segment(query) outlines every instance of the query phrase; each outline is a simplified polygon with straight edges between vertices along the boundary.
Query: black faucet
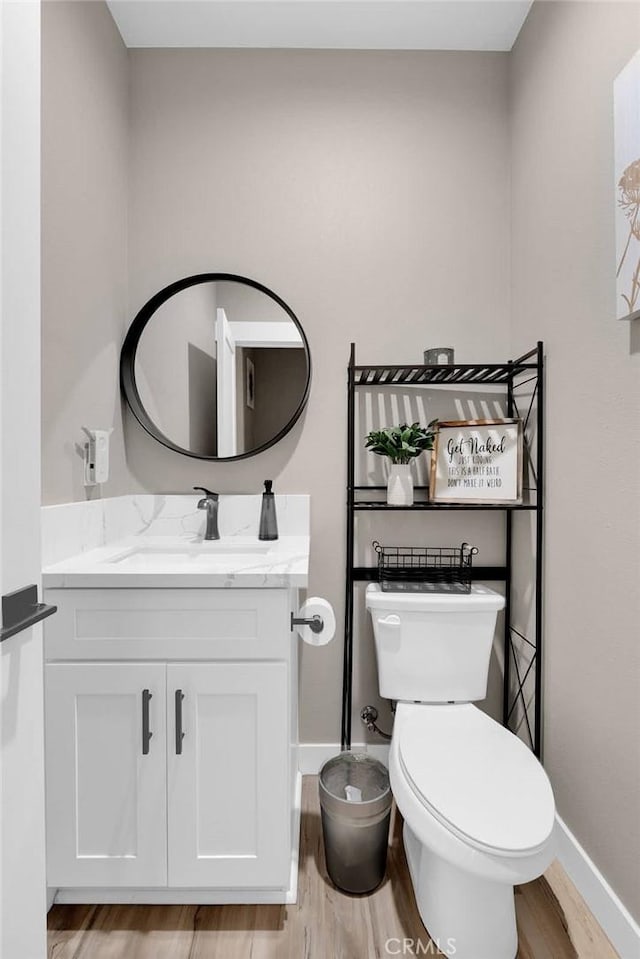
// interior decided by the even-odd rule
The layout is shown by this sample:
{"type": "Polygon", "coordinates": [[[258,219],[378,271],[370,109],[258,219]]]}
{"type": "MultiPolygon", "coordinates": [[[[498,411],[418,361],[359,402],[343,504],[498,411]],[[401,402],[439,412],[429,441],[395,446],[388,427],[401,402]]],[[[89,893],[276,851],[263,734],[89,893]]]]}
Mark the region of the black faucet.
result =
{"type": "Polygon", "coordinates": [[[202,487],[197,486],[192,489],[203,492],[205,496],[197,502],[197,508],[206,510],[206,528],[204,536],[204,540],[215,540],[220,539],[218,527],[218,516],[219,494],[202,487]]]}

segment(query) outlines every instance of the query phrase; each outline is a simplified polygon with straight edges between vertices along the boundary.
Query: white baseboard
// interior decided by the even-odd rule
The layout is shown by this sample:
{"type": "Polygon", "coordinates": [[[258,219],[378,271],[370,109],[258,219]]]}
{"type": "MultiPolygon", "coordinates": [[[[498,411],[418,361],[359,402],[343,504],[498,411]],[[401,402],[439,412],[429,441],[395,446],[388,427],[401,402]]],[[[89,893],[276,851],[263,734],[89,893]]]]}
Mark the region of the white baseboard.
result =
{"type": "MultiPolygon", "coordinates": [[[[340,753],[340,743],[301,743],[298,748],[298,767],[302,775],[317,775],[326,761],[340,753]]],[[[352,743],[352,752],[364,752],[388,765],[389,746],[385,744],[374,744],[352,743]]]]}
{"type": "Polygon", "coordinates": [[[636,959],[640,954],[640,927],[634,919],[583,848],[561,818],[557,816],[557,840],[558,850],[557,857],[565,871],[574,884],[597,921],[622,959],[636,959]]]}
{"type": "Polygon", "coordinates": [[[145,905],[157,904],[166,905],[225,905],[229,904],[252,905],[262,905],[287,904],[296,902],[296,891],[284,889],[218,889],[212,890],[201,888],[114,888],[71,887],[58,889],[55,904],[107,904],[120,905],[124,904],[145,905]]]}

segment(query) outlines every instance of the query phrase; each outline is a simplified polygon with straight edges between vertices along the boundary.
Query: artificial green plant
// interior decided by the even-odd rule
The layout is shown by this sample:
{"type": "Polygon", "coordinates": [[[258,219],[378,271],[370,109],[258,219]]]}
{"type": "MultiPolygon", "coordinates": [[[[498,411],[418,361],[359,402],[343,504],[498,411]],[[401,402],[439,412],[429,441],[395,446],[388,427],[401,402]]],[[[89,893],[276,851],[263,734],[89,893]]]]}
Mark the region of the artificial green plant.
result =
{"type": "Polygon", "coordinates": [[[393,464],[406,464],[425,450],[432,450],[437,432],[438,419],[433,419],[425,429],[417,422],[410,425],[406,424],[369,432],[366,438],[366,448],[379,455],[388,457],[393,464]]]}

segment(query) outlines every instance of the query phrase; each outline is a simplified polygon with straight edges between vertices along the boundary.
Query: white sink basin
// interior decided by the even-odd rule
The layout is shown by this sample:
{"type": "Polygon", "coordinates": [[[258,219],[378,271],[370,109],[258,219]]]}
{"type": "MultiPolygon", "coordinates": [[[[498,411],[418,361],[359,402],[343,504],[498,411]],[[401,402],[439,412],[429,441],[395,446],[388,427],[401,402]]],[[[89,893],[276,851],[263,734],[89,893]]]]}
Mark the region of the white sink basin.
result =
{"type": "Polygon", "coordinates": [[[227,557],[249,561],[253,558],[257,559],[265,555],[271,549],[272,543],[256,540],[224,539],[209,541],[199,540],[173,546],[165,545],[148,545],[131,548],[107,561],[116,565],[153,566],[169,562],[173,564],[193,564],[205,562],[219,562],[227,557]]]}

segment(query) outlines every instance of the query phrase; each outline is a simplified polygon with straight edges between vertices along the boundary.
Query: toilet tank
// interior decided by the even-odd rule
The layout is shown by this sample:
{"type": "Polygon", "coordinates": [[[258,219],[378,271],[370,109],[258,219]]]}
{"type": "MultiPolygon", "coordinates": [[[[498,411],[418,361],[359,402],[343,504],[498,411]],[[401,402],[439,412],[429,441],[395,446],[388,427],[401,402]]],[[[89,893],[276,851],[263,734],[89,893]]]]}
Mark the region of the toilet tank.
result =
{"type": "Polygon", "coordinates": [[[483,700],[486,696],[489,664],[498,611],[505,606],[504,597],[487,587],[474,585],[469,593],[386,592],[381,590],[379,584],[372,583],[366,589],[366,605],[372,615],[378,669],[379,689],[382,697],[401,701],[442,702],[483,700]]]}

